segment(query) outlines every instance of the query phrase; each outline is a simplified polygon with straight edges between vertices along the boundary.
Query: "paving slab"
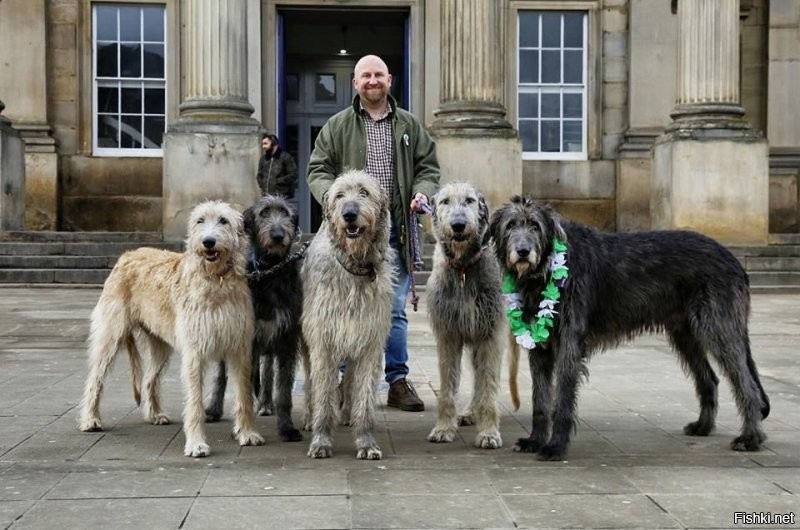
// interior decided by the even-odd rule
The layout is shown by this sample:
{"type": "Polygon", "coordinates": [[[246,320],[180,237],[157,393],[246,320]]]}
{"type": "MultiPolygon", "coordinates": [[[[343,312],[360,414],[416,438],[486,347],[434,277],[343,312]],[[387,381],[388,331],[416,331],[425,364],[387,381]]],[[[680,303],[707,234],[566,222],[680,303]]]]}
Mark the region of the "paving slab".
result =
{"type": "MultiPolygon", "coordinates": [[[[145,422],[133,400],[128,363],[123,354],[109,375],[100,405],[105,432],[80,433],[75,419],[86,372],[85,351],[89,317],[100,289],[1,287],[0,300],[0,530],[23,528],[634,528],[735,528],[760,527],[734,523],[734,512],[797,513],[800,499],[800,294],[754,294],[751,324],[752,351],[773,408],[763,427],[769,437],[760,453],[737,453],[728,447],[741,425],[728,383],[721,377],[717,429],[708,437],[684,437],[682,427],[698,415],[694,389],[662,335],[645,335],[593,358],[579,396],[578,420],[566,460],[540,463],[534,455],[514,453],[510,447],[530,429],[530,376],[525,362],[518,374],[523,407],[513,410],[504,369],[499,397],[503,448],[489,451],[473,447],[476,427],[461,427],[454,443],[433,445],[425,439],[437,420],[438,364],[423,293],[419,313],[409,312],[411,379],[427,406],[424,412],[408,413],[386,407],[386,384],[377,385],[376,435],[385,455],[381,461],[356,461],[350,429],[339,425],[334,431],[335,457],[318,461],[307,456],[309,432],[301,442],[284,443],[277,437],[275,417],[256,417],[256,426],[268,442],[262,447],[241,447],[231,436],[231,392],[226,397],[226,413],[221,422],[205,425],[212,455],[202,459],[184,458],[181,422],[183,395],[178,358],[173,358],[162,381],[162,404],[174,423],[156,427],[145,422]]],[[[304,408],[302,369],[294,388],[294,422],[299,426],[304,408]]],[[[470,400],[474,375],[465,361],[459,403],[463,408],[470,400]]]]}

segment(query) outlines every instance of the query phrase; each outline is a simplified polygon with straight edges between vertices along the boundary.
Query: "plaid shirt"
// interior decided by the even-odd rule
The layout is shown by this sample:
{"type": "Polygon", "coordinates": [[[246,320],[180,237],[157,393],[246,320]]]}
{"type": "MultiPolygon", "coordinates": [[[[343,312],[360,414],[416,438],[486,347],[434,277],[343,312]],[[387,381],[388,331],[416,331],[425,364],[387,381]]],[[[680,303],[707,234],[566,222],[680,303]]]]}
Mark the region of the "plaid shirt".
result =
{"type": "Polygon", "coordinates": [[[397,184],[395,172],[393,141],[393,126],[391,116],[391,108],[388,104],[386,109],[376,121],[369,114],[360,103],[360,111],[365,125],[367,140],[367,164],[366,171],[378,181],[382,189],[386,192],[388,197],[392,199],[397,184]]]}

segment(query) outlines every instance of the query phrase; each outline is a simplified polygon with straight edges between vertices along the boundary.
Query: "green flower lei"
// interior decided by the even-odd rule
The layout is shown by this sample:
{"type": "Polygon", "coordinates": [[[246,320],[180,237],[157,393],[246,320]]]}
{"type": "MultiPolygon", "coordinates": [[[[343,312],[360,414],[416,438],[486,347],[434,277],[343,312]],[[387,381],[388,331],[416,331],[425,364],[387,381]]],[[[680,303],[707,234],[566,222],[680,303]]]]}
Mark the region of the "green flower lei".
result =
{"type": "Polygon", "coordinates": [[[550,336],[550,329],[554,327],[555,308],[560,298],[560,288],[563,287],[568,276],[568,269],[566,265],[567,246],[557,238],[553,238],[553,250],[549,257],[550,275],[547,283],[542,293],[542,299],[540,303],[536,321],[532,323],[524,322],[522,318],[523,310],[523,297],[518,293],[514,275],[506,273],[503,278],[502,290],[506,297],[507,305],[507,315],[511,330],[515,337],[516,343],[527,349],[532,349],[538,344],[546,344],[550,336]]]}

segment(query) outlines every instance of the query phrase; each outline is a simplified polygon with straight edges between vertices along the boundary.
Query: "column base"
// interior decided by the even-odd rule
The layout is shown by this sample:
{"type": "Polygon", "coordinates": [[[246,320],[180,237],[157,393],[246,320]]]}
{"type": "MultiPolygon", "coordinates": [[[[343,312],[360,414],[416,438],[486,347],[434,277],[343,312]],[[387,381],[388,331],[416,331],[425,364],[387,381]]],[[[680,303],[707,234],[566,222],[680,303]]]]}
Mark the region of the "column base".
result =
{"type": "Polygon", "coordinates": [[[707,131],[702,135],[699,130],[687,135],[685,130],[665,134],[657,140],[654,151],[650,208],[653,229],[689,229],[703,233],[725,244],[746,244],[759,245],[768,243],[769,189],[768,144],[764,138],[750,131],[727,130],[707,131]]]}
{"type": "Polygon", "coordinates": [[[179,107],[181,118],[179,121],[198,121],[207,122],[232,121],[246,124],[259,123],[251,116],[255,108],[245,99],[233,97],[224,97],[215,99],[198,98],[185,100],[179,107]]]}
{"type": "Polygon", "coordinates": [[[25,226],[27,230],[57,230],[59,226],[59,195],[58,172],[58,155],[56,151],[56,140],[51,136],[52,128],[46,123],[18,123],[14,124],[25,144],[26,189],[25,210],[25,226]]]}
{"type": "Polygon", "coordinates": [[[206,123],[190,120],[182,120],[166,133],[164,145],[163,192],[163,227],[164,239],[168,241],[179,241],[184,239],[186,234],[186,223],[190,212],[194,206],[203,201],[216,199],[226,201],[240,211],[252,205],[259,196],[256,175],[260,153],[260,127],[256,121],[251,125],[215,123],[206,123]]]}
{"type": "MultiPolygon", "coordinates": [[[[10,120],[0,116],[0,232],[8,230],[24,230],[25,202],[25,150],[24,143],[18,132],[12,128],[10,120]]],[[[0,102],[0,112],[2,109],[2,102],[0,102]]]]}
{"type": "Polygon", "coordinates": [[[470,182],[483,193],[491,210],[508,202],[511,196],[522,193],[522,166],[521,143],[518,138],[501,138],[488,136],[460,137],[449,135],[439,135],[437,130],[433,132],[437,143],[437,157],[441,168],[442,184],[452,181],[470,182]]]}
{"type": "Polygon", "coordinates": [[[499,103],[480,101],[450,101],[442,103],[440,107],[434,111],[435,119],[431,126],[431,132],[439,137],[448,136],[479,137],[516,138],[517,134],[510,123],[505,119],[506,109],[499,103]]]}

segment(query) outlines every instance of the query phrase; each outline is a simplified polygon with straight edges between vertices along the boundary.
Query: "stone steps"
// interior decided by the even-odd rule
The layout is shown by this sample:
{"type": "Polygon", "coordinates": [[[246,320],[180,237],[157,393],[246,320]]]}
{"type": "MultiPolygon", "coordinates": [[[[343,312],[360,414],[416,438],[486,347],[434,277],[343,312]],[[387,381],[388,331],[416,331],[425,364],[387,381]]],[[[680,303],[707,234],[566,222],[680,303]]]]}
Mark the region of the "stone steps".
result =
{"type": "Polygon", "coordinates": [[[127,251],[146,246],[178,251],[182,250],[182,244],[165,242],[160,233],[144,232],[37,232],[15,231],[0,234],[0,284],[64,284],[75,285],[82,284],[97,285],[103,283],[121,254],[127,251]]]}
{"type": "MultiPolygon", "coordinates": [[[[28,232],[21,231],[0,233],[0,284],[102,284],[120,255],[126,251],[145,246],[181,251],[182,243],[165,243],[160,233],[144,232],[28,232]]],[[[729,248],[748,271],[751,284],[755,289],[778,291],[782,289],[800,291],[800,234],[774,234],[769,237],[772,244],[764,246],[742,246],[729,248]]],[[[423,290],[430,275],[434,245],[428,243],[421,245],[425,269],[415,273],[415,282],[418,290],[423,290]]],[[[312,234],[303,234],[303,240],[309,239],[312,234]]]]}

